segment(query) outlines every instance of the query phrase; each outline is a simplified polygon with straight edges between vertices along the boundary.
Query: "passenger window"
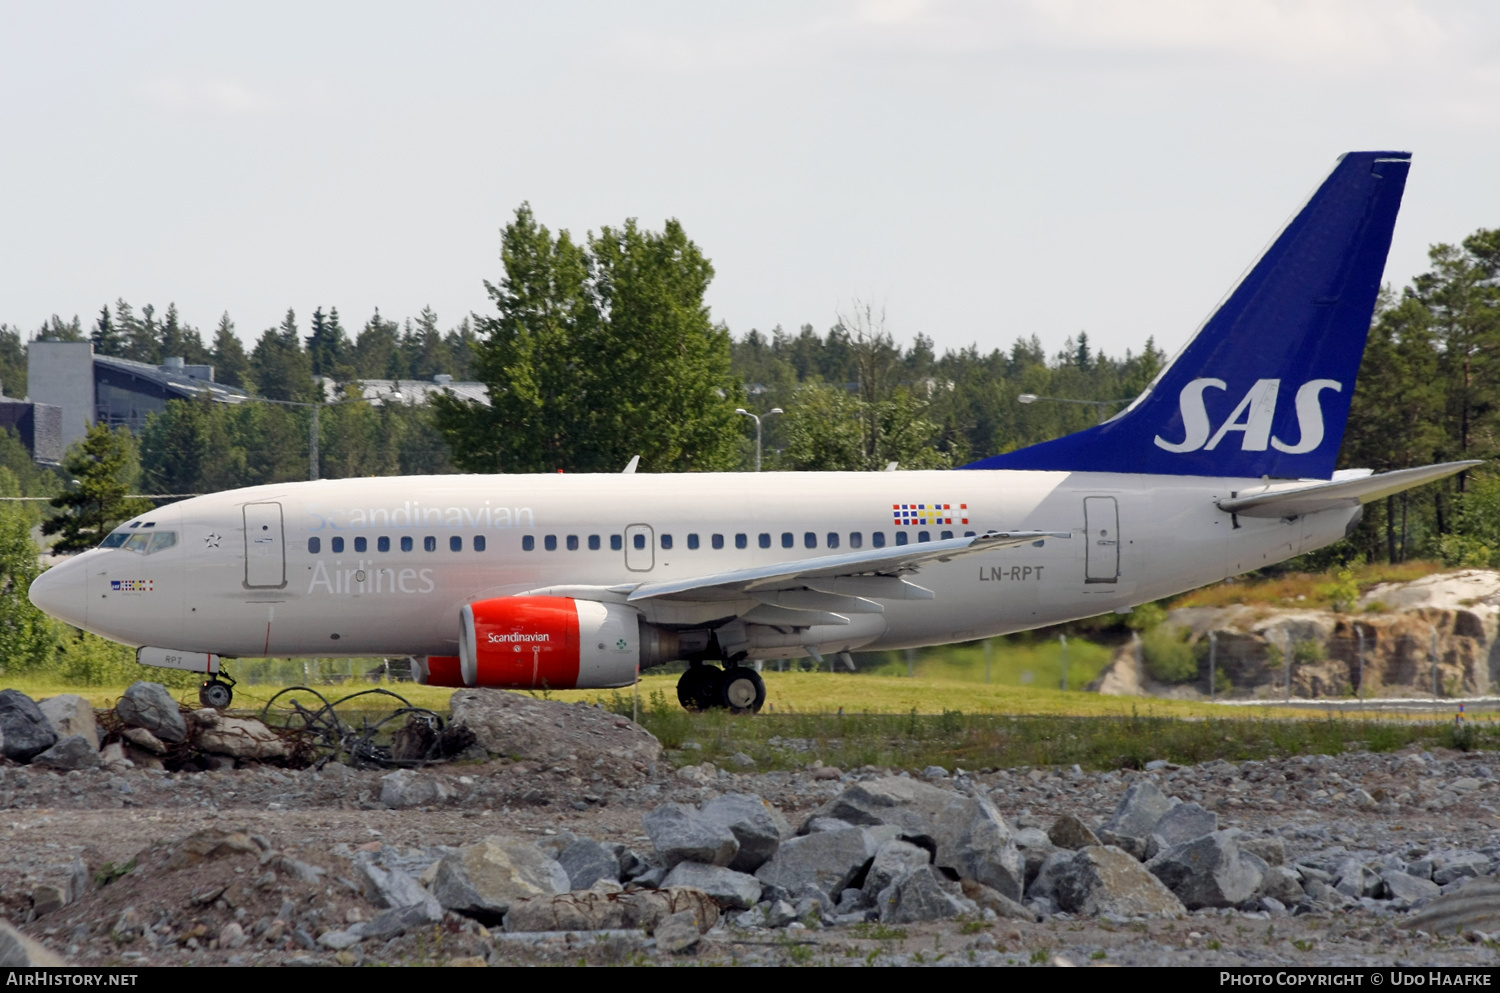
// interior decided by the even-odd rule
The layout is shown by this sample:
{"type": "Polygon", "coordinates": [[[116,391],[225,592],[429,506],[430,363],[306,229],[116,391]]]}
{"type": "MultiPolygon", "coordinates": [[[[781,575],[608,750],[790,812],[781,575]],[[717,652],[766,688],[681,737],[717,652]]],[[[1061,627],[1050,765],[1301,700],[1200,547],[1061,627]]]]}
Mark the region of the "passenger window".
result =
{"type": "Polygon", "coordinates": [[[771,535],[768,533],[760,533],[758,542],[760,548],[767,549],[771,547],[771,535]]]}
{"type": "Polygon", "coordinates": [[[154,553],[161,550],[175,546],[176,542],[176,532],[160,532],[155,535],[150,549],[150,553],[154,553]]]}
{"type": "Polygon", "coordinates": [[[124,546],[126,550],[128,550],[145,554],[150,544],[151,535],[138,532],[130,536],[124,546]]]}
{"type": "Polygon", "coordinates": [[[942,540],[948,540],[954,538],[954,533],[951,531],[943,531],[940,536],[942,540]]]}
{"type": "Polygon", "coordinates": [[[596,534],[588,536],[588,548],[593,551],[600,550],[601,546],[600,536],[596,534]]]}
{"type": "Polygon", "coordinates": [[[977,532],[972,531],[964,531],[964,537],[975,537],[977,532]]]}
{"type": "Polygon", "coordinates": [[[783,532],[781,536],[781,546],[788,549],[794,547],[794,535],[790,532],[783,532]]]}
{"type": "Polygon", "coordinates": [[[333,537],[330,542],[331,551],[336,554],[343,552],[345,543],[343,537],[333,537]]]}
{"type": "Polygon", "coordinates": [[[918,539],[919,542],[930,542],[931,540],[930,532],[924,530],[924,531],[919,532],[918,539]]]}
{"type": "Polygon", "coordinates": [[[411,536],[403,536],[400,540],[400,548],[402,552],[412,552],[414,545],[413,540],[411,536]]]}
{"type": "Polygon", "coordinates": [[[827,535],[827,547],[831,549],[838,549],[840,542],[840,535],[836,532],[829,532],[827,535]]]}
{"type": "Polygon", "coordinates": [[[748,536],[742,532],[735,535],[735,547],[738,549],[746,549],[748,546],[748,536]]]}
{"type": "Polygon", "coordinates": [[[621,535],[615,534],[610,536],[610,546],[612,551],[621,551],[623,548],[623,540],[621,535]]]}
{"type": "Polygon", "coordinates": [[[462,551],[462,538],[459,536],[451,536],[449,542],[450,551],[454,552],[458,552],[462,551]]]}
{"type": "Polygon", "coordinates": [[[354,550],[358,553],[363,553],[367,551],[368,544],[366,538],[362,536],[354,538],[354,550]]]}
{"type": "Polygon", "coordinates": [[[389,552],[391,545],[389,536],[380,536],[377,540],[377,551],[384,553],[389,552]]]}
{"type": "Polygon", "coordinates": [[[566,541],[566,546],[568,551],[575,551],[579,549],[579,540],[577,535],[568,535],[566,541]]]}
{"type": "Polygon", "coordinates": [[[849,544],[852,549],[858,549],[862,548],[863,537],[861,532],[851,532],[849,538],[849,544]]]}
{"type": "Polygon", "coordinates": [[[645,549],[646,545],[644,534],[638,533],[633,536],[633,542],[635,549],[640,550],[645,549]]]}
{"type": "Polygon", "coordinates": [[[476,535],[473,539],[472,545],[474,552],[484,552],[486,549],[486,539],[484,535],[476,535]]]}
{"type": "Polygon", "coordinates": [[[522,540],[522,546],[524,551],[533,551],[535,547],[535,540],[533,535],[525,535],[522,540]]]}
{"type": "Polygon", "coordinates": [[[896,533],[896,544],[899,546],[903,546],[909,543],[909,533],[901,530],[896,533]]]}
{"type": "Polygon", "coordinates": [[[711,538],[711,544],[713,549],[718,550],[724,548],[724,536],[721,534],[714,534],[711,538]]]}
{"type": "Polygon", "coordinates": [[[664,550],[670,550],[673,546],[673,537],[669,534],[663,534],[660,536],[661,546],[664,550]]]}
{"type": "Polygon", "coordinates": [[[544,538],[544,546],[547,551],[556,551],[558,543],[556,535],[546,535],[544,538]]]}
{"type": "Polygon", "coordinates": [[[807,549],[815,549],[818,547],[817,542],[817,535],[813,532],[806,532],[804,535],[804,544],[807,549]]]}
{"type": "Polygon", "coordinates": [[[873,546],[877,548],[886,547],[886,537],[884,532],[878,531],[873,533],[872,534],[872,538],[873,546]]]}
{"type": "Polygon", "coordinates": [[[321,540],[317,537],[310,537],[308,540],[308,549],[309,553],[314,554],[320,553],[321,547],[321,540]]]}
{"type": "Polygon", "coordinates": [[[697,550],[700,546],[699,534],[694,533],[690,533],[687,538],[687,545],[690,550],[697,550]]]}
{"type": "Polygon", "coordinates": [[[437,543],[435,536],[424,536],[424,550],[428,552],[436,551],[437,543]]]}

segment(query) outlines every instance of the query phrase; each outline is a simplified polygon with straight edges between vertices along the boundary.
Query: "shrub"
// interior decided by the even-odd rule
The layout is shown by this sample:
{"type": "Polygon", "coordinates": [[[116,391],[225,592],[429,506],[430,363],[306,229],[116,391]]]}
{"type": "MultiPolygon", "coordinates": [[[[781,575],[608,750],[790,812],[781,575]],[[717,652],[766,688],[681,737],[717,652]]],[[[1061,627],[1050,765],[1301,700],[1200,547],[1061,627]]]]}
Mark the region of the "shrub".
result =
{"type": "Polygon", "coordinates": [[[1180,683],[1195,679],[1198,674],[1198,661],[1193,648],[1187,641],[1190,634],[1189,629],[1167,624],[1159,624],[1143,634],[1141,642],[1146,670],[1152,678],[1161,682],[1180,683]]]}

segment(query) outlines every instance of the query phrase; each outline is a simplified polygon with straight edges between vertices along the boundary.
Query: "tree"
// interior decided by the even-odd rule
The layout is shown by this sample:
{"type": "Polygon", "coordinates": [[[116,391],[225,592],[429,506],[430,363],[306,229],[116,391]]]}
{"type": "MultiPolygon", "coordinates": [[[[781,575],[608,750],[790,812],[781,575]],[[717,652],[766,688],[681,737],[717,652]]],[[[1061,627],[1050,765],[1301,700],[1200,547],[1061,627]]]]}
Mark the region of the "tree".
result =
{"type": "Polygon", "coordinates": [[[0,673],[16,672],[39,667],[51,657],[54,641],[51,624],[47,617],[30,602],[27,594],[32,581],[40,574],[39,553],[30,531],[32,521],[16,502],[0,504],[0,673]]]}
{"type": "Polygon", "coordinates": [[[81,551],[96,547],[108,533],[124,520],[151,509],[150,501],[128,496],[140,471],[134,441],[127,428],[112,431],[103,422],[92,425],[87,434],[70,448],[64,460],[64,471],[78,483],[49,501],[53,507],[64,512],[41,525],[43,535],[61,535],[52,547],[53,554],[81,551]]]}
{"type": "MultiPolygon", "coordinates": [[[[94,329],[91,336],[95,354],[110,356],[119,356],[123,348],[124,338],[115,325],[108,306],[106,304],[101,310],[99,318],[95,322],[94,329]]],[[[129,307],[122,299],[118,304],[122,307],[129,307]]]]}
{"type": "Polygon", "coordinates": [[[312,333],[306,340],[312,375],[342,378],[346,366],[349,343],[339,322],[336,308],[332,308],[327,316],[320,307],[314,310],[311,321],[312,333]]]}
{"type": "Polygon", "coordinates": [[[226,311],[222,316],[216,331],[211,356],[215,368],[214,375],[216,381],[224,384],[241,388],[249,388],[249,360],[234,329],[234,325],[226,311]]]}
{"type": "Polygon", "coordinates": [[[703,297],[714,269],[676,221],[668,221],[661,233],[642,231],[633,219],[578,246],[565,230],[554,237],[523,203],[502,235],[503,280],[485,284],[499,313],[479,320],[480,341],[474,348],[474,375],[488,386],[490,406],[442,395],[434,399],[435,414],[459,468],[471,471],[617,471],[639,453],[643,469],[659,471],[726,469],[738,464],[740,441],[734,408],[742,391],[731,372],[728,330],[712,324],[703,297]]]}
{"type": "Polygon", "coordinates": [[[310,402],[316,395],[312,378],[312,364],[308,354],[303,348],[293,309],[288,309],[281,326],[265,330],[250,356],[251,377],[262,396],[275,400],[302,402],[310,402]]]}

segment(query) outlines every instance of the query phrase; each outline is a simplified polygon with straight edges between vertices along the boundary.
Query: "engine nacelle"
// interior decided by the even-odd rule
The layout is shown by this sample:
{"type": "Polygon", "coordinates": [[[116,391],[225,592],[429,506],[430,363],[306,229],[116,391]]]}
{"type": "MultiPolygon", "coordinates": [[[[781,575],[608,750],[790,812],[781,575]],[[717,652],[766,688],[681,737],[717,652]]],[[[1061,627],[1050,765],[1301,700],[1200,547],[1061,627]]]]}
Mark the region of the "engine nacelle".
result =
{"type": "Polygon", "coordinates": [[[459,656],[430,656],[411,658],[413,680],[421,685],[460,688],[464,687],[459,656]]]}
{"type": "Polygon", "coordinates": [[[638,611],[625,605],[559,597],[499,597],[466,605],[461,610],[459,669],[464,686],[535,689],[612,688],[633,684],[642,663],[642,627],[638,611]]]}

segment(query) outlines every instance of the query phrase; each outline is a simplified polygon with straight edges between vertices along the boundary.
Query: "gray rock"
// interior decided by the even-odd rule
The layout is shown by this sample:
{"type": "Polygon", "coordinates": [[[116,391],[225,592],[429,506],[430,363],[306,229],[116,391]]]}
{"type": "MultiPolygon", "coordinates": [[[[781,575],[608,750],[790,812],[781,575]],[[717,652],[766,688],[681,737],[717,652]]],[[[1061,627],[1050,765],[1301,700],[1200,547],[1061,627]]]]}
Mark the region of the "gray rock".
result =
{"type": "Polygon", "coordinates": [[[1411,915],[1398,926],[1438,934],[1462,930],[1466,932],[1479,931],[1494,932],[1500,929],[1500,878],[1477,879],[1455,892],[1439,896],[1419,911],[1411,915]]]}
{"type": "Polygon", "coordinates": [[[891,840],[879,846],[867,871],[862,891],[866,903],[873,903],[881,892],[897,880],[915,870],[931,863],[931,854],[925,849],[905,841],[891,840]]]}
{"type": "Polygon", "coordinates": [[[739,841],[728,827],[704,818],[694,808],[669,802],[658,807],[643,816],[643,824],[665,868],[669,869],[680,862],[691,861],[712,865],[728,866],[738,853],[739,841]]]}
{"type": "Polygon", "coordinates": [[[1032,882],[1028,885],[1025,896],[1028,903],[1034,900],[1046,900],[1056,905],[1056,888],[1059,876],[1071,866],[1074,853],[1066,850],[1052,850],[1043,862],[1032,882]]]}
{"type": "Polygon", "coordinates": [[[1038,915],[1022,904],[1008,898],[988,887],[971,880],[962,880],[960,884],[963,895],[983,910],[991,911],[999,918],[1035,922],[1038,915]]]}
{"type": "Polygon", "coordinates": [[[1357,899],[1363,897],[1375,897],[1381,892],[1384,885],[1380,876],[1358,859],[1350,858],[1340,861],[1334,870],[1335,879],[1334,888],[1345,895],[1357,899]]]}
{"type": "Polygon", "coordinates": [[[354,872],[364,897],[377,907],[395,909],[419,903],[430,896],[416,879],[399,867],[383,867],[370,860],[362,858],[355,863],[354,872]]]}
{"type": "Polygon", "coordinates": [[[1127,852],[1112,846],[1092,846],[1078,851],[1064,862],[1059,862],[1054,871],[1053,898],[1060,909],[1070,912],[1092,915],[1106,913],[1123,916],[1154,915],[1174,916],[1184,911],[1183,903],[1157,878],[1127,852]]]}
{"type": "Polygon", "coordinates": [[[66,771],[95,768],[100,765],[100,758],[95,745],[82,735],[75,734],[61,739],[53,746],[33,757],[32,764],[66,771]]]}
{"type": "Polygon", "coordinates": [[[805,822],[797,833],[801,835],[823,832],[846,830],[857,826],[841,819],[823,816],[814,815],[805,822]]]}
{"type": "Polygon", "coordinates": [[[59,967],[68,965],[63,959],[40,944],[17,930],[8,923],[0,920],[0,968],[59,967]]]}
{"type": "Polygon", "coordinates": [[[121,732],[121,736],[128,743],[153,755],[165,755],[169,747],[160,739],[149,731],[143,728],[126,727],[121,732]]]}
{"type": "MultiPolygon", "coordinates": [[[[362,940],[362,936],[354,930],[332,930],[324,932],[317,937],[317,943],[322,946],[336,951],[345,949],[357,944],[362,940]]],[[[225,945],[221,938],[221,946],[225,945]]]]}
{"type": "Polygon", "coordinates": [[[439,804],[451,799],[452,791],[439,777],[409,769],[399,769],[381,777],[380,803],[388,809],[401,809],[439,804]]]}
{"type": "Polygon", "coordinates": [[[188,729],[177,702],[162,684],[140,681],[128,688],[116,705],[115,713],[126,726],[145,728],[163,742],[177,744],[187,740],[188,729]]]}
{"type": "Polygon", "coordinates": [[[1052,842],[1047,832],[1035,827],[1024,827],[1015,831],[1013,836],[1017,846],[1023,849],[1030,848],[1038,848],[1050,851],[1056,847],[1052,842]]]}
{"type": "Polygon", "coordinates": [[[1390,899],[1409,905],[1419,900],[1436,898],[1441,892],[1440,887],[1434,882],[1394,870],[1387,870],[1380,875],[1390,899]]]}
{"type": "Polygon", "coordinates": [[[41,884],[34,888],[31,895],[33,912],[38,918],[62,909],[66,904],[66,894],[63,888],[52,884],[41,884]]]}
{"type": "Polygon", "coordinates": [[[1162,816],[1153,827],[1151,833],[1164,839],[1168,847],[1209,835],[1218,830],[1218,818],[1216,813],[1204,809],[1197,802],[1176,804],[1162,816]]]}
{"type": "Polygon", "coordinates": [[[1282,866],[1274,866],[1268,868],[1263,877],[1259,893],[1263,897],[1272,898],[1287,906],[1294,906],[1302,902],[1307,897],[1297,872],[1282,866]]]}
{"type": "Polygon", "coordinates": [[[688,887],[656,890],[636,890],[620,893],[602,893],[594,890],[573,892],[550,896],[539,896],[517,901],[506,914],[504,923],[506,932],[555,931],[591,931],[617,929],[651,929],[672,914],[690,909],[705,930],[718,920],[718,906],[708,894],[688,887]]]}
{"type": "Polygon", "coordinates": [[[60,739],[73,735],[82,735],[96,752],[99,748],[99,734],[93,708],[84,697],[74,694],[64,694],[39,701],[38,707],[60,739]]]}
{"type": "Polygon", "coordinates": [[[0,754],[14,761],[24,763],[53,746],[58,741],[58,736],[33,700],[18,690],[6,689],[0,692],[0,754]]]}
{"type": "Polygon", "coordinates": [[[569,892],[568,876],[562,866],[535,845],[523,840],[494,835],[445,855],[439,862],[431,886],[431,893],[444,908],[484,920],[498,919],[518,900],[569,892]]]}
{"type": "Polygon", "coordinates": [[[661,884],[663,888],[680,887],[690,887],[704,891],[724,908],[750,909],[760,902],[763,885],[756,877],[727,868],[691,862],[681,862],[670,871],[661,884]]]}
{"type": "Polygon", "coordinates": [[[1243,856],[1238,846],[1235,832],[1222,831],[1174,846],[1156,857],[1145,866],[1171,889],[1188,909],[1237,906],[1255,896],[1262,880],[1264,863],[1258,859],[1243,856]]]}
{"type": "Polygon", "coordinates": [[[1465,877],[1474,877],[1486,874],[1489,869],[1490,861],[1489,857],[1477,852],[1462,852],[1447,856],[1433,869],[1432,881],[1441,887],[1465,877]]]}
{"type": "Polygon", "coordinates": [[[1242,852],[1255,855],[1263,860],[1270,866],[1284,866],[1286,859],[1285,841],[1280,836],[1256,837],[1242,836],[1237,840],[1242,852]]]}
{"type": "Polygon", "coordinates": [[[618,883],[621,875],[619,860],[611,848],[589,838],[580,838],[565,847],[556,858],[568,875],[570,891],[588,889],[601,879],[618,883]]]}
{"type": "Polygon", "coordinates": [[[1129,787],[1110,818],[1096,833],[1105,844],[1120,847],[1138,859],[1144,857],[1148,840],[1156,825],[1174,806],[1174,802],[1165,795],[1149,780],[1140,780],[1129,787]]]}
{"type": "Polygon", "coordinates": [[[872,859],[873,853],[864,832],[857,827],[837,831],[821,832],[789,839],[780,845],[774,857],[759,868],[754,876],[765,884],[794,895],[807,886],[814,887],[823,894],[840,893],[846,889],[872,859]]]}
{"type": "Polygon", "coordinates": [[[378,915],[370,921],[354,925],[348,930],[363,939],[386,940],[440,921],[443,917],[443,909],[435,898],[429,897],[421,902],[407,907],[389,909],[378,915]]]}
{"type": "Polygon", "coordinates": [[[658,950],[671,954],[678,954],[691,950],[702,939],[698,920],[690,909],[669,916],[656,926],[655,935],[658,950]]]}
{"type": "Polygon", "coordinates": [[[938,875],[931,866],[923,866],[898,879],[878,895],[877,906],[882,923],[901,924],[952,919],[965,913],[968,909],[963,902],[944,887],[938,875]]]}
{"type": "Polygon", "coordinates": [[[99,751],[100,764],[110,772],[122,772],[132,767],[132,763],[125,757],[122,744],[118,742],[112,742],[99,751]]]}
{"type": "Polygon", "coordinates": [[[76,858],[69,866],[65,889],[66,895],[66,902],[72,903],[80,899],[89,892],[92,887],[92,877],[86,864],[82,858],[76,858]]]}
{"type": "Polygon", "coordinates": [[[1101,844],[1095,833],[1074,814],[1066,813],[1056,819],[1047,832],[1047,836],[1052,845],[1062,849],[1075,850],[1101,844]]]}
{"type": "Polygon", "coordinates": [[[752,873],[772,857],[783,840],[791,836],[790,826],[783,815],[760,797],[752,794],[726,794],[709,801],[702,806],[700,815],[705,821],[727,828],[738,840],[739,850],[727,867],[743,873],[752,873]]]}

